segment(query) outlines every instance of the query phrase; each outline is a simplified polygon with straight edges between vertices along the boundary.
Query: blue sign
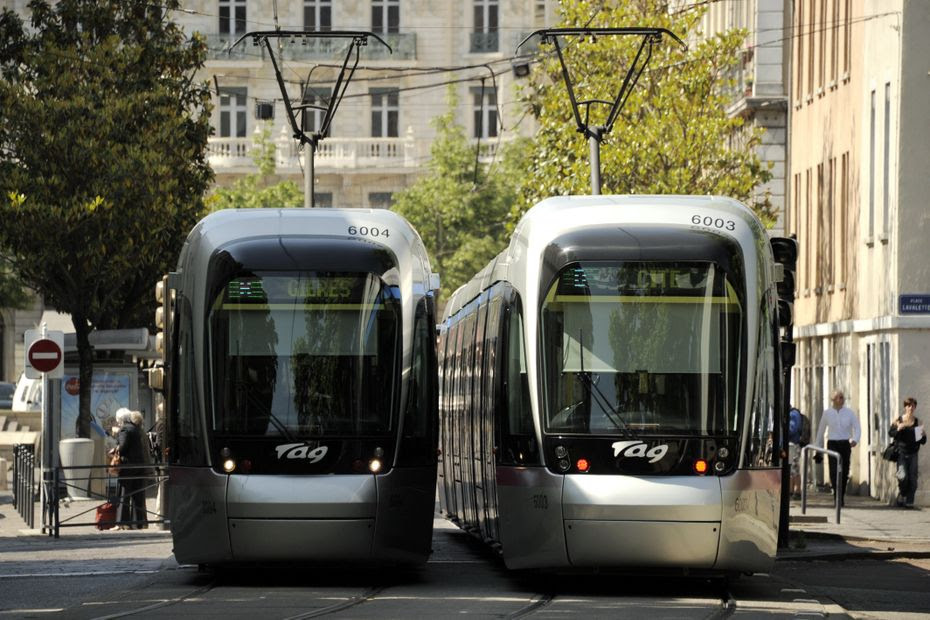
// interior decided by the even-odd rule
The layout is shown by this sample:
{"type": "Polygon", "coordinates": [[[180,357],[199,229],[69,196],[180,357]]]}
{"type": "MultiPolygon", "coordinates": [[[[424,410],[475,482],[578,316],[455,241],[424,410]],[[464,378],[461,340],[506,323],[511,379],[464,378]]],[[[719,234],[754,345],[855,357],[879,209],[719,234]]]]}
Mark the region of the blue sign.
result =
{"type": "Polygon", "coordinates": [[[908,314],[930,314],[930,294],[905,294],[899,296],[899,314],[903,315],[908,314]]]}

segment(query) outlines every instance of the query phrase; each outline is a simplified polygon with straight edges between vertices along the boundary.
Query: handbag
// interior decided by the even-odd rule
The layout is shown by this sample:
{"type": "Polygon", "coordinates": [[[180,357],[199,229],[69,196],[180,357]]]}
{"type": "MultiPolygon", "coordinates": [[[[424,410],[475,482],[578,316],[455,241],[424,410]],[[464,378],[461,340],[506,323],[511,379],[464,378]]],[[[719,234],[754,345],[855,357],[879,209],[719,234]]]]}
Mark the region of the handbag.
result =
{"type": "Polygon", "coordinates": [[[119,466],[121,463],[121,458],[118,451],[113,451],[108,458],[108,462],[107,473],[112,476],[119,476],[119,466]]]}
{"type": "Polygon", "coordinates": [[[897,462],[898,458],[898,454],[894,444],[889,444],[884,450],[882,454],[882,459],[888,461],[893,462],[897,462]]]}
{"type": "Polygon", "coordinates": [[[116,524],[116,505],[110,502],[106,502],[96,507],[95,521],[95,525],[98,530],[105,530],[113,528],[116,524]]]}

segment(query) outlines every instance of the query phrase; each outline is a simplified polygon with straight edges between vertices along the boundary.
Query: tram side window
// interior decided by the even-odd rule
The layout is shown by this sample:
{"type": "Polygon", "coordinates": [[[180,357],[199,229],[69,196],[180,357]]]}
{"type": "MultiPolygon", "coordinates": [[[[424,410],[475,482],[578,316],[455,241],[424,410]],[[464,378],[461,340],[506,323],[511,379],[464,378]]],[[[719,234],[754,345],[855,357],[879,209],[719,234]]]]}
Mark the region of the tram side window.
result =
{"type": "Polygon", "coordinates": [[[757,360],[752,409],[749,419],[749,433],[746,458],[746,466],[753,468],[772,467],[775,448],[775,373],[774,347],[771,326],[771,315],[769,305],[764,302],[760,314],[760,326],[758,343],[759,353],[757,360]]]}
{"type": "Polygon", "coordinates": [[[505,301],[503,323],[505,331],[504,336],[506,347],[503,369],[503,384],[506,407],[504,414],[502,433],[503,449],[499,451],[501,464],[535,465],[540,464],[539,450],[536,440],[530,403],[524,336],[524,327],[520,297],[514,292],[509,300],[505,301]]]}
{"type": "Polygon", "coordinates": [[[402,466],[426,465],[435,462],[436,453],[435,446],[436,421],[438,416],[438,389],[436,367],[436,349],[434,333],[435,317],[431,298],[424,297],[417,306],[414,321],[413,345],[407,403],[404,420],[402,445],[398,463],[402,466]]]}
{"type": "Polygon", "coordinates": [[[206,454],[200,412],[197,402],[194,381],[195,368],[194,351],[192,343],[190,303],[186,298],[180,298],[177,305],[179,310],[178,314],[176,340],[177,346],[173,387],[175,394],[173,401],[168,460],[180,465],[206,465],[206,454]]]}

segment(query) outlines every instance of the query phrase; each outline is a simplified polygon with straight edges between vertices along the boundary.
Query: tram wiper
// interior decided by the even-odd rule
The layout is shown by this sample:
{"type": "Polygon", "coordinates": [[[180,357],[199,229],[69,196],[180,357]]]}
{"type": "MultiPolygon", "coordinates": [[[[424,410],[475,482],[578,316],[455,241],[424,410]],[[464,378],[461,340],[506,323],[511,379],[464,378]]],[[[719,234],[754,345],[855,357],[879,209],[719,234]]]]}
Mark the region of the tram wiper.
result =
{"type": "Polygon", "coordinates": [[[583,354],[583,330],[579,330],[579,357],[580,371],[577,375],[581,383],[586,389],[589,395],[601,409],[614,426],[625,436],[633,439],[637,439],[637,437],[630,427],[625,421],[621,413],[613,406],[594,381],[590,372],[584,371],[583,354]]]}
{"type": "Polygon", "coordinates": [[[277,418],[270,408],[265,406],[256,396],[249,391],[248,394],[248,398],[252,405],[256,406],[267,414],[272,424],[285,438],[289,443],[297,443],[296,439],[288,429],[286,425],[277,418]]]}

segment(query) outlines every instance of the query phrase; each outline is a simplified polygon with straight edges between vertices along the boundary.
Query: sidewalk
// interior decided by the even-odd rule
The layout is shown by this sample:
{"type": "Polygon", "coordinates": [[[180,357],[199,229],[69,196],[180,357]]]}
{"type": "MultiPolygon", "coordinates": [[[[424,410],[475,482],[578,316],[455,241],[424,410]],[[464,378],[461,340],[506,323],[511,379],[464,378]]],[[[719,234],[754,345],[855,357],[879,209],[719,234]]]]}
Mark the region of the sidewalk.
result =
{"type": "Polygon", "coordinates": [[[828,492],[815,492],[808,495],[806,513],[802,515],[800,499],[790,502],[789,549],[779,550],[778,560],[839,559],[869,557],[884,559],[899,557],[930,557],[930,508],[903,509],[887,505],[867,496],[847,495],[838,525],[832,494],[828,492]]]}

